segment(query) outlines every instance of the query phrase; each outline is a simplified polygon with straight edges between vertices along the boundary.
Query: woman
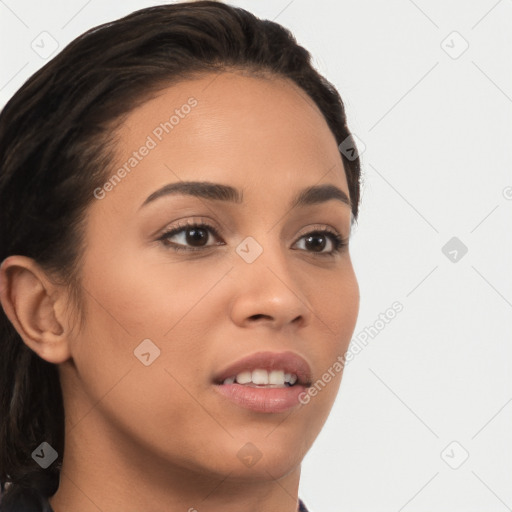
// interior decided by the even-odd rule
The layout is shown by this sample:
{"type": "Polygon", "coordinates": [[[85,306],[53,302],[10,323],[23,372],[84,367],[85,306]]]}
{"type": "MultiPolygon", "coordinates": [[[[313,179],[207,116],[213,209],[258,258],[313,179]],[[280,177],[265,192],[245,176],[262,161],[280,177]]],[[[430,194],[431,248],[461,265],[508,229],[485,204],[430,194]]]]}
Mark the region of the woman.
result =
{"type": "Polygon", "coordinates": [[[0,115],[0,207],[1,369],[0,386],[2,511],[247,511],[306,511],[298,495],[300,464],[326,420],[339,388],[345,354],[355,326],[360,296],[348,249],[351,224],[357,219],[360,190],[360,169],[357,154],[344,155],[350,135],[340,94],[311,66],[310,57],[287,30],[273,22],[260,20],[246,11],[216,2],[201,1],[148,8],[86,32],[29,79],[9,102],[0,115]]]}

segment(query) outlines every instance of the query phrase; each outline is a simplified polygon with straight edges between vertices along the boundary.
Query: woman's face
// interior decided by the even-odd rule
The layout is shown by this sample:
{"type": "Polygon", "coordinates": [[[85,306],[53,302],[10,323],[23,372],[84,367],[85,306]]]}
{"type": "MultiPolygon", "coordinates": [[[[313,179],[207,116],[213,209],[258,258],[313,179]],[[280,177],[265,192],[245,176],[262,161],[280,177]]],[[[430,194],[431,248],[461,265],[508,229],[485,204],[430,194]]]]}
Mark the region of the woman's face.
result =
{"type": "Polygon", "coordinates": [[[330,185],[349,195],[345,172],[335,139],[319,110],[303,91],[284,79],[266,79],[225,72],[174,85],[132,112],[119,130],[112,183],[97,191],[88,213],[82,274],[86,317],[85,328],[70,341],[73,364],[60,365],[70,439],[79,440],[94,430],[98,443],[88,448],[95,457],[105,453],[104,436],[127,456],[152,457],[171,467],[207,474],[217,473],[243,479],[279,477],[297,468],[325,422],[339,388],[341,373],[331,369],[346,351],[355,326],[359,304],[359,291],[347,246],[335,253],[335,239],[329,234],[309,235],[325,229],[346,239],[350,234],[351,208],[342,200],[316,193],[316,200],[293,206],[293,202],[306,188],[330,185]],[[215,381],[230,364],[258,352],[290,352],[303,358],[310,367],[310,381],[316,383],[330,369],[334,375],[308,403],[264,412],[246,407],[221,394],[215,381]],[[239,201],[174,192],[150,197],[163,187],[184,182],[208,182],[239,190],[239,201]],[[208,224],[211,228],[186,229],[187,224],[208,224]],[[179,228],[183,230],[163,238],[164,233],[179,228]]]}

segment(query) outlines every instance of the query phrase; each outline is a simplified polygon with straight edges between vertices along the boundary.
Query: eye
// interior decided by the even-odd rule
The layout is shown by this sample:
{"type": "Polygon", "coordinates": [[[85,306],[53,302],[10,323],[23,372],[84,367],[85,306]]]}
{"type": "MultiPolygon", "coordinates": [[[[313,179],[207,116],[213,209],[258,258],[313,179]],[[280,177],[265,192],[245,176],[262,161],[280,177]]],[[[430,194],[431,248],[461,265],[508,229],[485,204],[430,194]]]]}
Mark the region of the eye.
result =
{"type": "Polygon", "coordinates": [[[224,245],[224,243],[208,244],[212,233],[217,239],[220,238],[216,229],[207,223],[202,222],[200,223],[187,223],[180,225],[173,229],[162,234],[159,240],[166,246],[176,251],[198,251],[205,247],[209,247],[213,245],[224,245]],[[177,241],[170,241],[172,237],[177,241]]]}
{"type": "Polygon", "coordinates": [[[348,239],[343,239],[339,234],[327,229],[319,229],[310,232],[302,236],[299,241],[304,240],[304,244],[306,252],[312,252],[324,256],[333,256],[342,251],[344,247],[348,246],[348,239]],[[328,250],[324,251],[327,246],[328,250]]]}
{"type": "MultiPolygon", "coordinates": [[[[186,222],[175,227],[161,235],[158,240],[165,246],[176,251],[199,251],[205,248],[217,245],[225,245],[224,241],[210,244],[207,243],[213,238],[221,239],[217,229],[210,224],[203,222],[186,222]]],[[[342,251],[344,247],[348,246],[348,239],[344,239],[337,233],[328,229],[323,228],[313,230],[301,236],[296,244],[303,241],[304,247],[298,247],[302,250],[322,256],[333,256],[342,251]]]]}

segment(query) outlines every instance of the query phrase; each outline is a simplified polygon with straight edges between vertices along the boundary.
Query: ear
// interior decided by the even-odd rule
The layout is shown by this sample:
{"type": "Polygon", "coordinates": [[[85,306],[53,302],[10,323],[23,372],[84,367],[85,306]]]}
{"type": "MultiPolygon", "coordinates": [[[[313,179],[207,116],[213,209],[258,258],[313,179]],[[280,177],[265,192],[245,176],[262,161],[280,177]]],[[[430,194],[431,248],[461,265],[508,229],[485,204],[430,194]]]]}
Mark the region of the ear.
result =
{"type": "Polygon", "coordinates": [[[66,291],[52,282],[42,268],[31,258],[14,254],[5,259],[0,266],[0,301],[7,316],[26,345],[40,357],[48,362],[57,364],[65,362],[71,357],[69,346],[70,340],[68,339],[69,331],[64,327],[70,324],[65,317],[66,291]]]}

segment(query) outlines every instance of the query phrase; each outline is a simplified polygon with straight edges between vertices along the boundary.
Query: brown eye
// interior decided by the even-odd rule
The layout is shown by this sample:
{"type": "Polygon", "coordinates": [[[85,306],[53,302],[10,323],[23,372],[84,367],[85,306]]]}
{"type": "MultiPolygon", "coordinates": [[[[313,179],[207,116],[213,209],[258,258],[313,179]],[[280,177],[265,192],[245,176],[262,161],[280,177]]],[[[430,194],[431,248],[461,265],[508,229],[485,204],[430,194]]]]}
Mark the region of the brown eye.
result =
{"type": "Polygon", "coordinates": [[[195,245],[203,246],[207,243],[209,235],[207,230],[203,228],[188,228],[184,230],[186,234],[185,239],[188,244],[195,245]]]}
{"type": "Polygon", "coordinates": [[[328,230],[317,230],[303,236],[298,240],[304,240],[304,249],[308,252],[318,253],[320,255],[334,255],[342,250],[342,248],[348,245],[348,240],[344,240],[341,236],[328,230]],[[326,251],[323,250],[327,247],[332,247],[326,251]]]}
{"type": "Polygon", "coordinates": [[[317,235],[308,235],[305,239],[305,245],[307,249],[316,252],[322,252],[326,245],[328,241],[326,235],[315,234],[317,235]]]}
{"type": "Polygon", "coordinates": [[[215,245],[222,245],[222,243],[210,244],[208,246],[208,242],[212,236],[218,239],[219,235],[214,227],[206,224],[191,224],[189,225],[181,226],[164,233],[159,239],[164,245],[177,251],[191,251],[198,250],[215,245]],[[169,240],[172,238],[176,239],[173,241],[169,240]]]}

